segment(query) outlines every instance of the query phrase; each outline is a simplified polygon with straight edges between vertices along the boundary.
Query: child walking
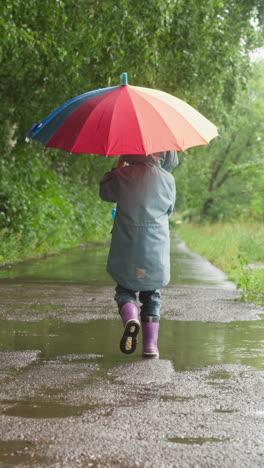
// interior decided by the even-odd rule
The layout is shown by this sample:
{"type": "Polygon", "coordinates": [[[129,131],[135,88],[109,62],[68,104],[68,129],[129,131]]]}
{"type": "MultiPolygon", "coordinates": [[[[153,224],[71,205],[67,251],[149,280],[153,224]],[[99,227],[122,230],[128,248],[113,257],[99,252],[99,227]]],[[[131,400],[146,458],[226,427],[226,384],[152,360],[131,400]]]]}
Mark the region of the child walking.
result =
{"type": "Polygon", "coordinates": [[[113,227],[111,244],[107,264],[107,270],[117,284],[115,291],[115,298],[124,327],[123,334],[120,343],[120,348],[123,353],[129,354],[135,351],[137,343],[137,337],[140,329],[139,310],[137,295],[141,304],[140,314],[143,336],[143,356],[153,358],[159,357],[158,344],[160,313],[160,288],[168,284],[170,279],[170,255],[169,216],[173,211],[176,195],[176,191],[174,177],[168,172],[178,165],[177,151],[165,151],[146,156],[138,155],[122,155],[118,167],[105,174],[100,183],[100,196],[104,201],[117,203],[117,209],[113,227]]]}

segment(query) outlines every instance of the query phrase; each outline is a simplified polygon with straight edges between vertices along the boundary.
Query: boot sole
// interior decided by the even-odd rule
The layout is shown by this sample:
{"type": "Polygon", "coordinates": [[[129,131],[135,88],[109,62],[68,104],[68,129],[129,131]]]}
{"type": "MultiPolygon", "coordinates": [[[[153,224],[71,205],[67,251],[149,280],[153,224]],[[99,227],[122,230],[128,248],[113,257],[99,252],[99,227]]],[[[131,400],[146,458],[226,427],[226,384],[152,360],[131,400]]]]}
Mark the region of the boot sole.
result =
{"type": "Polygon", "coordinates": [[[159,357],[159,353],[143,353],[142,356],[143,358],[150,359],[158,359],[159,357]]]}
{"type": "Polygon", "coordinates": [[[140,328],[140,324],[138,320],[132,319],[127,322],[124,331],[123,335],[120,342],[120,349],[123,353],[127,354],[131,354],[136,350],[137,342],[137,336],[139,332],[140,328]]]}

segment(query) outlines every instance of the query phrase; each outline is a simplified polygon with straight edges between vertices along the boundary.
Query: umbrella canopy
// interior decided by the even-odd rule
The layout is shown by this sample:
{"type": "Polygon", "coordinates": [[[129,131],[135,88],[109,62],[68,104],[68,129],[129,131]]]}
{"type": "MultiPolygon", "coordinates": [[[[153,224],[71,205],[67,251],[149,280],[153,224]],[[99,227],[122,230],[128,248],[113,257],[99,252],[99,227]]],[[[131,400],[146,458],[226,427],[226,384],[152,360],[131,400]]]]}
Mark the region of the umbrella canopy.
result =
{"type": "Polygon", "coordinates": [[[180,151],[194,146],[207,145],[212,139],[218,135],[217,128],[190,105],[170,94],[154,89],[127,85],[127,73],[123,73],[123,85],[95,90],[76,97],[68,101],[53,112],[40,123],[34,124],[27,136],[27,141],[31,138],[39,141],[46,147],[57,148],[73,153],[92,153],[110,156],[124,154],[150,154],[161,151],[176,150],[180,151]]]}

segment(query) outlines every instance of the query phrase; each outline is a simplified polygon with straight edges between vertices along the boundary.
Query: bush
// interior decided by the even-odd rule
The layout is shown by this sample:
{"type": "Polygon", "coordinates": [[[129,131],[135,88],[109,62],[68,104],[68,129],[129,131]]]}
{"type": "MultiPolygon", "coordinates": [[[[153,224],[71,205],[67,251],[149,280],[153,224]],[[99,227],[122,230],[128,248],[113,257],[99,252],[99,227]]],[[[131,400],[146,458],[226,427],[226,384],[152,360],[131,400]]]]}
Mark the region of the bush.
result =
{"type": "Polygon", "coordinates": [[[111,229],[111,207],[100,199],[98,193],[98,182],[83,184],[66,170],[64,174],[58,171],[58,167],[52,167],[52,160],[45,157],[45,152],[37,153],[33,156],[22,152],[18,157],[4,157],[0,160],[1,168],[0,215],[0,236],[1,240],[0,253],[0,264],[26,258],[55,252],[74,247],[86,242],[104,240],[111,229]]]}

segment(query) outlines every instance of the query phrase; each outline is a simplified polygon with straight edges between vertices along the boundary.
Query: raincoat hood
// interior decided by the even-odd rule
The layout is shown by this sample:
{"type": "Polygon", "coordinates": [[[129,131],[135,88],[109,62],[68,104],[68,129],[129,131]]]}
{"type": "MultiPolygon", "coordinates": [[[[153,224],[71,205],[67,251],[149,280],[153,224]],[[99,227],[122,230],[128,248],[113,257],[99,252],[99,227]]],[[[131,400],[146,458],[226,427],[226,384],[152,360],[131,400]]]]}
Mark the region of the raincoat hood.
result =
{"type": "Polygon", "coordinates": [[[164,152],[159,152],[151,154],[145,156],[136,154],[136,155],[131,154],[129,155],[123,155],[122,158],[124,161],[130,165],[137,164],[147,164],[159,166],[169,172],[177,166],[179,161],[176,151],[162,151],[164,152]]]}

